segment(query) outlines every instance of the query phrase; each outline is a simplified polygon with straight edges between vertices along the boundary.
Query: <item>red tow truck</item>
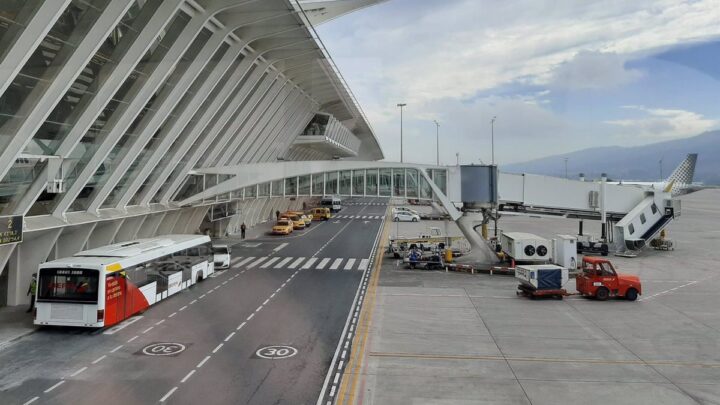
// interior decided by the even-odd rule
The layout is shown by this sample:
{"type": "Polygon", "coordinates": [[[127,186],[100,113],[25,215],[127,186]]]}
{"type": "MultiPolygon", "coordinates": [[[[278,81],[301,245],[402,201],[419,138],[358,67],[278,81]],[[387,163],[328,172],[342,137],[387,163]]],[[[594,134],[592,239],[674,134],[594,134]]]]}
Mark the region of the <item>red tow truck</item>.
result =
{"type": "Polygon", "coordinates": [[[630,301],[635,301],[642,292],[642,286],[639,277],[627,274],[617,273],[609,260],[598,257],[587,257],[583,257],[581,272],[576,277],[576,288],[580,295],[592,297],[602,301],[606,300],[610,297],[622,297],[630,301]]]}
{"type": "MultiPolygon", "coordinates": [[[[553,297],[561,299],[565,296],[578,295],[595,298],[603,302],[611,297],[619,297],[634,302],[642,292],[642,287],[639,277],[633,275],[617,273],[609,260],[601,257],[592,257],[584,256],[582,262],[582,267],[576,277],[576,285],[577,293],[570,293],[563,288],[536,288],[523,283],[518,286],[517,294],[532,298],[543,297],[553,297]]],[[[519,275],[516,269],[516,278],[519,275]]]]}

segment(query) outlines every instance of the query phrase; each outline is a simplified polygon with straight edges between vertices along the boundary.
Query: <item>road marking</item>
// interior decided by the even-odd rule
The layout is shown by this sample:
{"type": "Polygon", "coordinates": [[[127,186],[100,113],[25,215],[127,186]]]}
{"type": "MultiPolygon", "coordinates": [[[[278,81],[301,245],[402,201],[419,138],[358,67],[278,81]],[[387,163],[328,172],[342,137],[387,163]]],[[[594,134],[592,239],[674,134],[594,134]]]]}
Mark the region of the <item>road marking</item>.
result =
{"type": "Polygon", "coordinates": [[[222,343],[221,343],[214,349],[213,349],[212,353],[214,354],[222,348],[224,344],[222,343]]]}
{"type": "Polygon", "coordinates": [[[261,257],[252,263],[247,266],[248,270],[249,269],[253,268],[267,259],[267,257],[261,257]]]}
{"type": "Polygon", "coordinates": [[[240,330],[241,329],[245,326],[246,322],[242,322],[236,329],[236,330],[240,330]]]}
{"type": "Polygon", "coordinates": [[[286,247],[287,245],[288,247],[288,243],[283,243],[281,244],[272,250],[274,250],[276,252],[286,247]]]}
{"type": "Polygon", "coordinates": [[[44,393],[48,393],[50,392],[61,385],[65,383],[65,380],[62,380],[57,383],[49,388],[45,390],[44,389],[44,393]]]}
{"type": "Polygon", "coordinates": [[[123,347],[125,345],[120,345],[118,346],[112,350],[111,349],[110,353],[114,353],[123,347]]]}
{"type": "Polygon", "coordinates": [[[332,264],[329,269],[332,270],[337,270],[340,265],[341,264],[343,260],[342,258],[337,258],[332,264]]]}
{"type": "Polygon", "coordinates": [[[93,361],[91,364],[96,364],[98,363],[107,357],[106,355],[102,355],[102,356],[93,361]]]}
{"type": "Polygon", "coordinates": [[[85,366],[71,374],[70,377],[74,377],[80,374],[86,370],[89,367],[85,366]]]}
{"type": "Polygon", "coordinates": [[[119,331],[136,322],[143,318],[143,316],[135,316],[103,332],[103,334],[110,335],[114,334],[119,331]]]}
{"type": "Polygon", "coordinates": [[[365,216],[362,216],[362,219],[366,219],[369,217],[365,216]]]}
{"type": "Polygon", "coordinates": [[[309,269],[318,259],[314,257],[311,257],[302,267],[302,269],[309,269]]]}
{"type": "Polygon", "coordinates": [[[291,264],[288,268],[293,269],[294,269],[301,263],[305,260],[305,257],[300,257],[291,264]]]}
{"type": "Polygon", "coordinates": [[[262,310],[264,304],[262,305],[261,305],[257,308],[255,312],[258,312],[262,310]]]}
{"type": "Polygon", "coordinates": [[[193,300],[188,304],[191,305],[197,302],[199,300],[195,299],[193,300]]]}
{"type": "Polygon", "coordinates": [[[249,257],[247,258],[238,264],[239,266],[243,266],[244,265],[248,262],[255,259],[255,257],[249,257]]]}
{"type": "Polygon", "coordinates": [[[280,259],[280,257],[273,257],[262,265],[261,268],[266,268],[270,267],[273,263],[280,259]]]}
{"type": "Polygon", "coordinates": [[[174,317],[177,313],[178,312],[174,312],[167,317],[170,318],[174,317]]]}
{"type": "Polygon", "coordinates": [[[234,336],[236,332],[233,332],[229,334],[224,340],[226,342],[227,342],[234,336]]]}
{"type": "Polygon", "coordinates": [[[316,268],[320,270],[325,268],[328,263],[331,259],[329,258],[326,258],[322,259],[316,268]]]}
{"type": "Polygon", "coordinates": [[[246,320],[248,321],[252,319],[253,318],[255,313],[253,313],[249,315],[246,320]]]}
{"type": "Polygon", "coordinates": [[[284,259],[276,265],[275,264],[274,268],[280,268],[284,266],[290,261],[294,258],[291,257],[288,257],[284,259]]]}
{"type": "Polygon", "coordinates": [[[269,303],[269,298],[267,299],[263,302],[263,305],[267,305],[268,301],[269,303]]]}
{"type": "Polygon", "coordinates": [[[174,387],[160,399],[160,402],[165,402],[178,388],[179,387],[174,387]]]}
{"type": "Polygon", "coordinates": [[[154,328],[154,326],[150,326],[150,327],[143,331],[142,334],[144,334],[148,332],[154,328]]]}
{"type": "Polygon", "coordinates": [[[356,259],[352,258],[350,259],[348,259],[348,261],[344,267],[344,270],[351,270],[353,266],[356,261],[356,259]]]}
{"type": "Polygon", "coordinates": [[[197,370],[193,369],[181,380],[181,383],[185,383],[196,371],[197,370]]]}
{"type": "Polygon", "coordinates": [[[28,405],[34,402],[40,398],[37,396],[35,397],[34,397],[29,400],[22,405],[28,405]]]}
{"type": "Polygon", "coordinates": [[[242,257],[235,257],[231,259],[231,264],[235,265],[238,261],[242,259],[242,257]]]}
{"type": "Polygon", "coordinates": [[[165,322],[165,319],[163,319],[157,322],[156,323],[155,325],[159,325],[165,322]]]}
{"type": "Polygon", "coordinates": [[[362,259],[358,267],[358,270],[362,270],[363,271],[367,269],[368,268],[369,260],[370,259],[362,259]]]}
{"type": "Polygon", "coordinates": [[[209,360],[211,356],[208,355],[196,366],[196,368],[200,368],[201,367],[209,360]]]}
{"type": "Polygon", "coordinates": [[[137,335],[133,337],[128,340],[127,343],[129,343],[133,341],[139,337],[139,335],[138,337],[137,335]]]}

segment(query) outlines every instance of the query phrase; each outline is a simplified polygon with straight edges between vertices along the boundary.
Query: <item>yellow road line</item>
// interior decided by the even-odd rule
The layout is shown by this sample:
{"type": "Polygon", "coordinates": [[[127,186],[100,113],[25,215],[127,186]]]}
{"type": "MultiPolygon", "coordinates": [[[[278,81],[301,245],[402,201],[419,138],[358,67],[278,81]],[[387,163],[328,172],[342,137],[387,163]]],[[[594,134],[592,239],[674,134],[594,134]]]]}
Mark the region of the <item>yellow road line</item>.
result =
{"type": "Polygon", "coordinates": [[[376,260],[373,273],[368,287],[366,292],[365,299],[353,340],[353,344],[350,358],[344,373],[337,399],[337,404],[354,403],[355,399],[356,386],[363,366],[363,358],[373,315],[376,297],[376,291],[384,255],[384,249],[391,223],[390,221],[386,221],[381,238],[378,242],[378,247],[376,251],[376,260]]]}
{"type": "Polygon", "coordinates": [[[367,356],[374,357],[413,358],[428,360],[474,360],[497,361],[514,361],[537,362],[562,363],[614,364],[623,365],[664,365],[703,368],[720,368],[720,363],[702,363],[673,361],[669,360],[665,361],[621,360],[611,360],[587,358],[552,358],[530,357],[519,357],[464,355],[423,354],[406,353],[370,352],[367,356]]]}

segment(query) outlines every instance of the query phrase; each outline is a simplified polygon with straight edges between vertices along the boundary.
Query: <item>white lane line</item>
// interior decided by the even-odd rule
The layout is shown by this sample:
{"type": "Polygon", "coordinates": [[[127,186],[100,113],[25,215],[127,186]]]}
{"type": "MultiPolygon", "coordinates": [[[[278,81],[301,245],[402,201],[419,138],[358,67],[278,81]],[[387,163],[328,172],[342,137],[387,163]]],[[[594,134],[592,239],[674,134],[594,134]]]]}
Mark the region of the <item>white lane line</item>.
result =
{"type": "Polygon", "coordinates": [[[221,343],[214,349],[213,349],[212,353],[214,354],[222,348],[224,344],[222,343],[221,343]]]}
{"type": "Polygon", "coordinates": [[[236,332],[233,332],[229,334],[224,340],[226,342],[227,342],[234,336],[236,332]]]}
{"type": "Polygon", "coordinates": [[[93,361],[91,364],[96,364],[98,363],[107,357],[106,355],[102,355],[102,356],[93,361]]]}
{"type": "Polygon", "coordinates": [[[248,321],[252,319],[254,317],[255,313],[251,313],[253,314],[250,314],[246,320],[248,321]]]}
{"type": "Polygon", "coordinates": [[[143,316],[135,316],[111,328],[104,332],[103,333],[103,334],[110,335],[114,334],[119,331],[136,322],[143,318],[143,316]]]}
{"type": "Polygon", "coordinates": [[[163,319],[155,323],[155,325],[159,325],[165,322],[165,319],[163,319]]]}
{"type": "Polygon", "coordinates": [[[305,260],[305,257],[301,257],[297,259],[287,268],[294,269],[301,263],[305,260]]]}
{"type": "Polygon", "coordinates": [[[211,356],[206,356],[201,362],[197,364],[196,368],[200,368],[201,367],[209,360],[211,356]]]}
{"type": "Polygon", "coordinates": [[[241,329],[245,326],[246,322],[242,322],[236,329],[236,330],[240,330],[241,329]]]}
{"type": "Polygon", "coordinates": [[[22,405],[27,405],[31,404],[40,398],[37,396],[35,397],[34,397],[29,400],[22,405]]]}
{"type": "Polygon", "coordinates": [[[160,400],[160,402],[165,402],[178,388],[179,387],[174,387],[164,395],[160,400]]]}
{"type": "Polygon", "coordinates": [[[262,310],[263,306],[264,305],[260,305],[256,310],[255,312],[258,312],[262,310]]]}
{"type": "Polygon", "coordinates": [[[351,270],[354,265],[356,261],[356,259],[352,258],[350,259],[348,259],[348,260],[345,266],[344,265],[344,270],[351,270]]]}
{"type": "Polygon", "coordinates": [[[128,340],[127,343],[129,343],[133,341],[139,337],[139,335],[138,337],[137,335],[133,337],[128,340]]]}
{"type": "Polygon", "coordinates": [[[337,258],[330,267],[330,270],[337,270],[340,265],[341,264],[343,260],[342,258],[337,258]]]}
{"type": "Polygon", "coordinates": [[[235,257],[231,259],[231,264],[235,265],[238,261],[242,259],[242,257],[235,257]]]}
{"type": "Polygon", "coordinates": [[[320,270],[325,268],[328,263],[331,259],[329,258],[325,258],[323,259],[322,259],[316,268],[316,269],[320,270]]]}
{"type": "Polygon", "coordinates": [[[273,257],[262,265],[261,268],[267,268],[271,266],[272,264],[280,259],[280,257],[273,257]]]}
{"type": "Polygon", "coordinates": [[[86,370],[89,367],[85,366],[71,374],[70,377],[74,377],[80,374],[86,370]]]}
{"type": "Polygon", "coordinates": [[[185,383],[196,371],[197,370],[193,369],[181,380],[181,383],[185,383]]]}
{"type": "Polygon", "coordinates": [[[114,353],[122,348],[125,345],[120,345],[118,346],[112,350],[111,349],[110,353],[114,353]]]}
{"type": "Polygon", "coordinates": [[[249,257],[243,260],[243,261],[239,263],[239,266],[242,266],[246,264],[246,263],[255,259],[255,257],[249,257]]]}
{"type": "Polygon", "coordinates": [[[266,260],[267,260],[267,257],[261,257],[247,266],[248,270],[249,269],[253,268],[261,263],[266,260]]]}
{"type": "Polygon", "coordinates": [[[281,244],[272,250],[276,252],[279,251],[289,245],[287,244],[289,243],[283,243],[281,244]]]}
{"type": "Polygon", "coordinates": [[[142,330],[142,334],[144,334],[148,332],[154,328],[154,326],[150,326],[150,327],[143,331],[142,330]]]}
{"type": "Polygon", "coordinates": [[[61,385],[65,383],[65,380],[62,380],[57,383],[49,388],[43,391],[44,393],[48,393],[50,392],[61,385]]]}
{"type": "Polygon", "coordinates": [[[290,261],[294,258],[292,257],[289,257],[285,258],[273,267],[276,268],[280,268],[284,266],[290,261]]]}
{"type": "Polygon", "coordinates": [[[362,216],[362,219],[367,219],[367,216],[362,216]]]}
{"type": "Polygon", "coordinates": [[[186,305],[182,307],[178,310],[180,311],[184,311],[187,307],[187,305],[186,305]]]}
{"type": "Polygon", "coordinates": [[[269,303],[269,298],[267,299],[263,302],[263,305],[267,305],[268,301],[269,303]]]}
{"type": "Polygon", "coordinates": [[[363,271],[367,269],[368,268],[369,260],[370,259],[362,259],[358,267],[358,270],[362,270],[363,271]]]}
{"type": "Polygon", "coordinates": [[[195,299],[193,300],[188,304],[191,305],[197,302],[199,300],[195,299]]]}
{"type": "Polygon", "coordinates": [[[177,313],[178,312],[174,312],[167,317],[170,318],[174,317],[177,313]]]}
{"type": "Polygon", "coordinates": [[[308,260],[302,267],[302,269],[309,269],[318,259],[313,257],[309,259],[308,260]]]}

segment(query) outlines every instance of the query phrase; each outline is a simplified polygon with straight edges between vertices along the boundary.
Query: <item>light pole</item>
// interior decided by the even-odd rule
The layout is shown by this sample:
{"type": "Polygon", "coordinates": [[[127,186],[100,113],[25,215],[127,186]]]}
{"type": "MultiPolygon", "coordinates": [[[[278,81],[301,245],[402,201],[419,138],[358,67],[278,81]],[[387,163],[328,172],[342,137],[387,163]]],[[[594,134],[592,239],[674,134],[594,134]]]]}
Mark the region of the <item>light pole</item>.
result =
{"type": "Polygon", "coordinates": [[[401,123],[400,132],[400,137],[401,145],[400,152],[401,164],[403,161],[403,108],[408,104],[404,103],[398,103],[397,105],[400,109],[400,125],[401,123]]]}
{"type": "Polygon", "coordinates": [[[495,165],[494,154],[494,121],[495,123],[497,117],[493,116],[491,120],[491,155],[492,153],[491,159],[492,165],[495,165]]]}
{"type": "Polygon", "coordinates": [[[436,126],[436,165],[439,166],[439,129],[440,125],[438,121],[436,120],[434,120],[434,122],[436,126]]]}

